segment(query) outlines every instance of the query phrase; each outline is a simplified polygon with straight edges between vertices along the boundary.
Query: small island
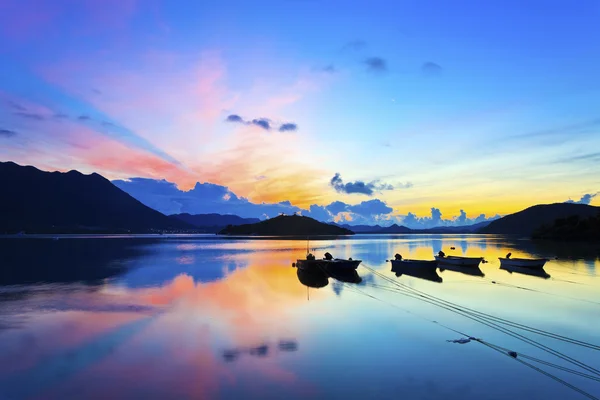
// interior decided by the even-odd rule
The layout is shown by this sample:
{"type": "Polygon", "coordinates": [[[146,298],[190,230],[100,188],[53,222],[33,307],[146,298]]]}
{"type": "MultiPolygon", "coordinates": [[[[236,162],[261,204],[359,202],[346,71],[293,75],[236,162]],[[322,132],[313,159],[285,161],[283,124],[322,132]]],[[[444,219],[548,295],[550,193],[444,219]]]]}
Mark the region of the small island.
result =
{"type": "Polygon", "coordinates": [[[355,233],[348,229],[333,225],[321,222],[309,217],[297,215],[286,216],[285,214],[277,217],[268,219],[257,223],[239,225],[237,226],[229,225],[218,233],[220,235],[245,235],[268,236],[326,236],[352,235],[355,233]]]}

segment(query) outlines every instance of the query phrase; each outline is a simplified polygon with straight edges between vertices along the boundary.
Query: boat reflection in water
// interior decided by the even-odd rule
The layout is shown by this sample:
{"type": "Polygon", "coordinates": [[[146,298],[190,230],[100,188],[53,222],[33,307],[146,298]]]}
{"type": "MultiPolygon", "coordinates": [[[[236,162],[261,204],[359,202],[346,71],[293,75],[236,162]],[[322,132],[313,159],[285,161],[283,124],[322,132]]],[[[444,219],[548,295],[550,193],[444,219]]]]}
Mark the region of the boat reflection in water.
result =
{"type": "Polygon", "coordinates": [[[437,265],[435,262],[431,262],[418,260],[413,260],[416,262],[411,262],[412,260],[401,261],[393,259],[391,271],[395,273],[397,277],[404,275],[412,276],[413,277],[431,281],[440,283],[444,280],[437,273],[437,265]]]}
{"type": "Polygon", "coordinates": [[[440,264],[439,266],[440,272],[444,272],[446,270],[460,273],[472,276],[484,277],[485,275],[479,266],[475,267],[466,267],[457,265],[445,264],[440,264]]]}
{"type": "Polygon", "coordinates": [[[262,344],[252,347],[243,347],[225,350],[222,354],[224,361],[231,362],[237,360],[241,355],[246,354],[258,357],[266,357],[270,354],[274,354],[280,352],[289,352],[296,351],[298,347],[296,340],[280,340],[275,348],[267,344],[262,344]]]}
{"type": "Polygon", "coordinates": [[[543,268],[539,269],[533,269],[524,267],[520,267],[507,265],[501,265],[500,269],[504,270],[512,274],[513,272],[515,273],[527,275],[547,279],[551,277],[543,268]]]}
{"type": "Polygon", "coordinates": [[[292,264],[292,266],[297,267],[297,276],[300,282],[307,287],[320,288],[327,286],[329,283],[329,278],[332,278],[338,281],[343,282],[357,284],[363,281],[362,280],[353,266],[349,268],[345,265],[337,265],[333,263],[326,264],[322,263],[314,263],[312,264],[292,264]]]}

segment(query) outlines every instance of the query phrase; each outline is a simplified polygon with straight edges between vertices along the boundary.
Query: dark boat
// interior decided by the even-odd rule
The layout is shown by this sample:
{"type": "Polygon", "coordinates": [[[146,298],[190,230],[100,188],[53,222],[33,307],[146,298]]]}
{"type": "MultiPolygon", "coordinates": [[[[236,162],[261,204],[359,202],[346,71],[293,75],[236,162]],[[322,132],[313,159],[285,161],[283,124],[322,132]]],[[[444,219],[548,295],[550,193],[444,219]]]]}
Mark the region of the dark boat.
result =
{"type": "Polygon", "coordinates": [[[305,259],[298,259],[294,266],[300,269],[312,269],[319,268],[317,269],[346,270],[355,270],[363,260],[343,259],[333,258],[331,254],[327,252],[323,259],[317,259],[310,252],[305,259]]]}
{"type": "Polygon", "coordinates": [[[468,267],[478,267],[480,263],[484,260],[483,257],[472,257],[450,256],[446,256],[444,252],[441,250],[435,258],[438,262],[438,264],[452,265],[468,267]]]}
{"type": "Polygon", "coordinates": [[[548,260],[544,258],[540,259],[511,258],[512,253],[508,253],[506,257],[504,258],[499,257],[500,262],[501,266],[518,267],[523,268],[536,269],[538,270],[543,268],[545,264],[548,260]]]}
{"type": "Polygon", "coordinates": [[[395,273],[398,278],[403,275],[407,275],[418,278],[440,283],[444,280],[437,274],[437,261],[415,260],[402,260],[401,255],[396,255],[396,259],[392,260],[392,266],[391,271],[395,273]]]}
{"type": "Polygon", "coordinates": [[[393,269],[395,265],[399,267],[405,266],[414,267],[437,267],[437,260],[426,260],[404,259],[400,254],[396,254],[394,259],[390,260],[393,269]]]}

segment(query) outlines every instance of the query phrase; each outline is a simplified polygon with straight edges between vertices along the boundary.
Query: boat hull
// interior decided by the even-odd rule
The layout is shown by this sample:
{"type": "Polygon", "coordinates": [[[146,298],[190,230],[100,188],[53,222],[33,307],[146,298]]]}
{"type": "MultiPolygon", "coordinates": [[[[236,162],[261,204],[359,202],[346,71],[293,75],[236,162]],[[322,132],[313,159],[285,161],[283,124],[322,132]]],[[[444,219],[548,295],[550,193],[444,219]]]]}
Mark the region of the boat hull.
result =
{"type": "Polygon", "coordinates": [[[503,266],[534,269],[542,269],[548,260],[546,259],[522,259],[514,258],[516,259],[507,258],[503,258],[499,257],[501,267],[503,266]]]}
{"type": "Polygon", "coordinates": [[[327,270],[331,269],[336,270],[356,270],[362,261],[360,260],[344,260],[338,259],[328,260],[323,259],[319,260],[297,260],[296,267],[300,269],[320,269],[327,270]]]}
{"type": "Polygon", "coordinates": [[[435,258],[439,264],[460,266],[467,267],[478,267],[483,259],[482,257],[467,257],[447,256],[445,257],[435,256],[435,258]]]}
{"type": "Polygon", "coordinates": [[[404,275],[412,276],[413,277],[440,283],[442,282],[442,278],[437,273],[437,261],[415,260],[392,260],[391,262],[392,266],[391,271],[395,273],[397,277],[404,275]]]}
{"type": "Polygon", "coordinates": [[[424,268],[431,267],[437,267],[438,261],[434,260],[418,260],[405,259],[401,260],[391,260],[392,267],[426,267],[424,268]]]}

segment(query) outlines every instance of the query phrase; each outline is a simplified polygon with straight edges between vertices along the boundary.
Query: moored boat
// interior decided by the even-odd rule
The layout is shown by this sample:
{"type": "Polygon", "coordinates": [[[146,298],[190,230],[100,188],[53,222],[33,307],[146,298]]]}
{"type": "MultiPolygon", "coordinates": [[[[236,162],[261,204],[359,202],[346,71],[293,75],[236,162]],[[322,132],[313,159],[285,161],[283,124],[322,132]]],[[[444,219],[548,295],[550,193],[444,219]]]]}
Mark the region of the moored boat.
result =
{"type": "Polygon", "coordinates": [[[511,258],[511,253],[508,253],[505,258],[499,257],[501,267],[504,266],[525,268],[536,269],[542,269],[548,260],[544,258],[540,259],[511,258]]]}
{"type": "Polygon", "coordinates": [[[414,267],[437,267],[437,260],[424,260],[408,259],[404,259],[400,254],[396,254],[394,259],[390,260],[393,269],[395,266],[400,267],[407,267],[405,266],[414,267]]]}
{"type": "Polygon", "coordinates": [[[330,253],[325,253],[325,257],[322,259],[316,259],[315,256],[309,253],[305,259],[298,259],[294,265],[296,267],[300,269],[306,269],[317,268],[327,270],[355,270],[360,264],[363,260],[343,259],[333,258],[330,253]]]}
{"type": "Polygon", "coordinates": [[[472,257],[450,256],[446,256],[444,252],[441,250],[435,258],[438,263],[439,264],[454,265],[466,267],[478,267],[480,263],[484,260],[483,257],[472,257]]]}
{"type": "Polygon", "coordinates": [[[437,261],[433,260],[406,260],[396,253],[395,260],[391,260],[392,267],[391,271],[395,273],[397,277],[404,275],[406,275],[435,282],[442,282],[442,278],[437,273],[437,261]]]}

